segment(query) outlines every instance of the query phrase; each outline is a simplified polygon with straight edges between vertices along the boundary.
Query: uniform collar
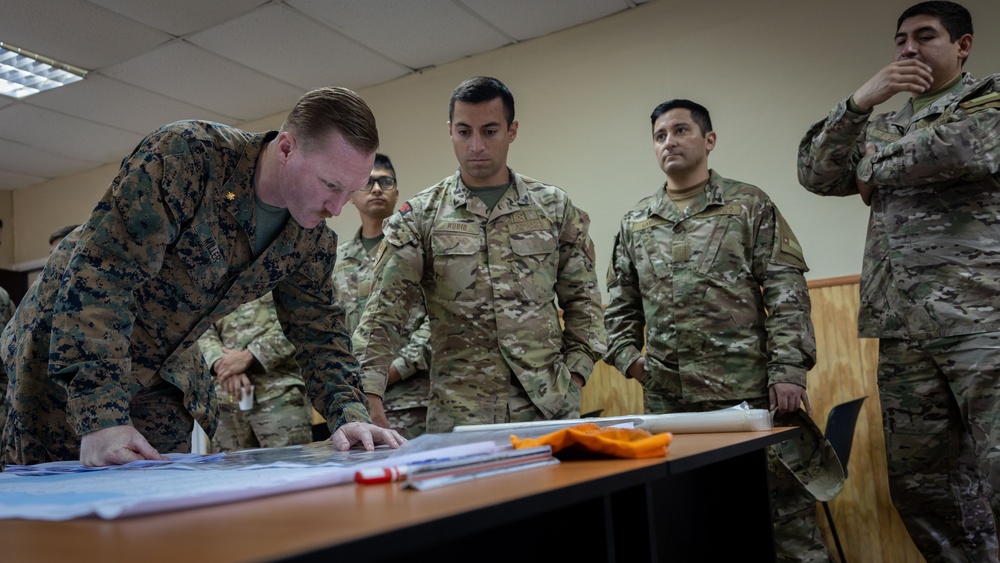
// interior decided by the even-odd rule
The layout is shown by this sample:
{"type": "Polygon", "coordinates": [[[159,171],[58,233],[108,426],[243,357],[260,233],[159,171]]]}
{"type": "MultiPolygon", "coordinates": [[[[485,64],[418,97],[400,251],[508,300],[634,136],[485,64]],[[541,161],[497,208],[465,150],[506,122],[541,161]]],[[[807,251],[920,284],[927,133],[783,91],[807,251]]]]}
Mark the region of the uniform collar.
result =
{"type": "MultiPolygon", "coordinates": [[[[508,172],[513,182],[513,190],[508,190],[489,214],[492,217],[513,213],[519,210],[520,205],[529,205],[530,201],[527,188],[521,176],[508,167],[508,172]]],[[[456,207],[465,205],[468,210],[476,215],[487,216],[488,212],[484,203],[477,197],[472,197],[474,193],[463,183],[460,169],[455,176],[455,186],[453,190],[453,200],[456,207]]]]}
{"type": "Polygon", "coordinates": [[[651,210],[653,214],[675,223],[701,212],[712,206],[725,204],[724,193],[721,186],[722,177],[713,170],[710,170],[710,178],[704,190],[698,194],[686,213],[677,207],[667,194],[666,183],[656,192],[651,210]]]}

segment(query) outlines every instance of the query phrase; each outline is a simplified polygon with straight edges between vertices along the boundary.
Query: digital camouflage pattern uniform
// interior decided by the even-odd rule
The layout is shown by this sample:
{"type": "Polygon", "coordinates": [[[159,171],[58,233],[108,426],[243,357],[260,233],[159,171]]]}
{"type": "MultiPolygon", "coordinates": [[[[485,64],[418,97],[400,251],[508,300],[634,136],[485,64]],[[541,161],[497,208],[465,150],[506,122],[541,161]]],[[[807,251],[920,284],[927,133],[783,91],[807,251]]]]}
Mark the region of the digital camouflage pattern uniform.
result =
{"type": "Polygon", "coordinates": [[[836,106],[827,118],[813,125],[799,146],[798,179],[808,190],[821,195],[858,195],[855,177],[878,186],[873,193],[862,275],[859,336],[880,339],[878,384],[882,406],[890,487],[894,502],[915,543],[928,561],[960,560],[997,561],[997,542],[993,515],[1000,515],[1000,448],[1000,287],[1000,74],[979,81],[965,73],[958,85],[917,113],[910,100],[900,111],[876,116],[850,111],[847,99],[836,106]],[[867,142],[876,145],[876,154],[862,158],[867,142]],[[990,497],[983,477],[993,486],[990,497]]]}
{"type": "MultiPolygon", "coordinates": [[[[0,287],[0,320],[1,326],[5,326],[13,316],[16,308],[8,293],[4,288],[0,287]]],[[[6,394],[8,386],[7,376],[4,370],[0,370],[0,435],[5,425],[7,413],[6,394]]]]}
{"type": "MultiPolygon", "coordinates": [[[[9,418],[4,437],[6,460],[21,464],[78,458],[80,435],[107,427],[149,421],[159,433],[158,417],[175,416],[178,407],[200,422],[214,417],[214,386],[207,371],[171,373],[163,368],[166,357],[192,346],[208,326],[246,302],[273,291],[278,317],[307,379],[308,394],[333,429],[348,421],[370,421],[340,307],[333,302],[332,272],[337,236],[324,225],[307,230],[291,219],[259,257],[252,256],[255,227],[254,169],[265,143],[276,136],[276,132],[256,134],[209,122],[176,122],[151,133],[123,162],[121,170],[85,225],[73,233],[75,245],[61,244],[50,258],[0,340],[11,386],[9,418]],[[174,404],[149,413],[135,410],[136,398],[155,391],[173,395],[174,404]],[[52,256],[66,252],[64,268],[56,266],[52,256]]],[[[158,436],[143,433],[155,446],[158,436]]]]}
{"type": "MultiPolygon", "coordinates": [[[[605,312],[609,346],[606,361],[624,373],[640,357],[645,335],[644,407],[649,414],[717,410],[746,400],[752,408],[769,408],[769,386],[776,383],[792,383],[806,387],[806,373],[815,363],[816,346],[810,315],[810,299],[803,272],[808,270],[798,241],[767,194],[754,186],[722,177],[713,170],[706,188],[686,210],[679,210],[663,188],[638,203],[623,219],[616,237],[608,277],[610,302],[605,312]]],[[[776,545],[779,561],[827,561],[829,557],[816,526],[815,500],[779,461],[774,447],[768,451],[776,545]]]]}
{"type": "MultiPolygon", "coordinates": [[[[431,352],[428,341],[430,336],[429,321],[421,297],[414,302],[401,336],[405,343],[398,351],[398,355],[392,362],[402,379],[386,389],[383,406],[391,428],[396,429],[404,438],[411,439],[425,432],[427,407],[430,386],[429,371],[431,352]]],[[[372,290],[373,270],[377,247],[368,252],[363,247],[360,229],[355,237],[344,242],[338,247],[338,259],[333,273],[337,299],[343,301],[348,331],[356,329],[372,290]]]]}
{"type": "Polygon", "coordinates": [[[238,404],[239,397],[233,397],[216,381],[215,388],[220,404],[219,427],[211,440],[215,451],[230,451],[262,447],[281,447],[312,442],[312,409],[306,398],[303,378],[295,359],[295,348],[286,338],[277,317],[273,297],[268,294],[261,298],[241,305],[233,312],[210,326],[198,341],[206,365],[210,369],[223,355],[223,348],[239,351],[248,350],[255,357],[246,374],[254,390],[254,406],[248,411],[241,411],[238,404]]]}
{"type": "Polygon", "coordinates": [[[594,246],[588,234],[589,217],[573,205],[564,190],[512,173],[512,185],[492,211],[462,183],[458,173],[416,195],[384,223],[385,238],[375,265],[375,289],[353,338],[366,391],[383,396],[389,363],[395,358],[399,333],[412,306],[423,293],[430,322],[432,355],[428,432],[446,432],[456,425],[579,417],[581,391],[571,380],[571,372],[589,379],[594,363],[605,351],[602,307],[594,266],[594,246]],[[562,307],[565,329],[560,326],[558,308],[562,307]]]}

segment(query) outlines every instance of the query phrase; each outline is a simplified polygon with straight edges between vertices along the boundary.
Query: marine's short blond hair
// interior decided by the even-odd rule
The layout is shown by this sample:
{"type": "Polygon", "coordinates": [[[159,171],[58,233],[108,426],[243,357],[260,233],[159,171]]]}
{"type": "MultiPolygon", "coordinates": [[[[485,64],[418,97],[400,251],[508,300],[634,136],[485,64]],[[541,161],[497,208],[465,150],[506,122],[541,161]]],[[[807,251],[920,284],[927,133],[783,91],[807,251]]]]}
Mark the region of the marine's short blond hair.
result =
{"type": "Polygon", "coordinates": [[[378,131],[373,113],[363,99],[351,90],[340,87],[325,87],[310,91],[301,97],[288,115],[280,130],[291,133],[308,148],[325,138],[332,131],[338,131],[353,148],[365,153],[374,153],[379,145],[378,131]]]}

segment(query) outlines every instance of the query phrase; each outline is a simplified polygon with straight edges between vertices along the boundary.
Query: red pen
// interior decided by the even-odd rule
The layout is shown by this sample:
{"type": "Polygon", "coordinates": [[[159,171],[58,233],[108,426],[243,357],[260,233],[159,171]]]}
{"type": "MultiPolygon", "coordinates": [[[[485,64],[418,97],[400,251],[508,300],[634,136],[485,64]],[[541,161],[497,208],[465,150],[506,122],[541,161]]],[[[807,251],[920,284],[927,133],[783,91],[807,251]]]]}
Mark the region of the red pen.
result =
{"type": "Polygon", "coordinates": [[[366,485],[387,483],[399,481],[405,479],[410,471],[407,466],[394,466],[392,467],[361,469],[356,472],[354,478],[356,483],[366,485]]]}

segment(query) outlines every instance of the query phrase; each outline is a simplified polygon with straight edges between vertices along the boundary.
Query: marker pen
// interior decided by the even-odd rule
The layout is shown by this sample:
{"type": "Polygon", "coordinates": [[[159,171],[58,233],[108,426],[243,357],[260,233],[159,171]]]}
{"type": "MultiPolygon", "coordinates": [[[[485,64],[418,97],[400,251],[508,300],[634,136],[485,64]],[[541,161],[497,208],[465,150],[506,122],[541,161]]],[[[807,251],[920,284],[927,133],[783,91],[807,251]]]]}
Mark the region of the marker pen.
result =
{"type": "Polygon", "coordinates": [[[356,483],[366,485],[387,483],[399,481],[405,479],[409,472],[408,466],[392,466],[394,467],[374,468],[363,469],[356,471],[354,478],[356,483]]]}

